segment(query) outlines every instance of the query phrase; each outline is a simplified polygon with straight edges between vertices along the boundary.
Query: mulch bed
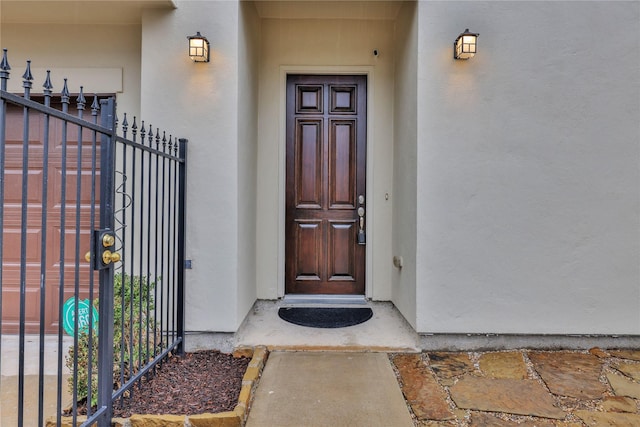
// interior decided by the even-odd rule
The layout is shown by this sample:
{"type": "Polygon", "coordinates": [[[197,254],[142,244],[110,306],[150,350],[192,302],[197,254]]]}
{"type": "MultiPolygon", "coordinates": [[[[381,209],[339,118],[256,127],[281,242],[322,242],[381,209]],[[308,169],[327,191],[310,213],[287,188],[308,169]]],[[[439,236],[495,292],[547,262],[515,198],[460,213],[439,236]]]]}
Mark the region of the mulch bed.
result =
{"type": "MultiPolygon", "coordinates": [[[[134,414],[156,414],[191,415],[232,411],[237,403],[242,384],[242,379],[251,359],[244,357],[235,358],[231,355],[213,351],[187,353],[184,357],[171,357],[156,370],[156,374],[142,380],[139,387],[134,387],[129,396],[114,402],[113,416],[127,418],[134,414]]],[[[85,408],[79,403],[78,414],[87,413],[85,408]]]]}
{"type": "Polygon", "coordinates": [[[142,382],[141,387],[134,389],[130,397],[122,399],[122,406],[119,401],[114,403],[114,417],[129,417],[133,414],[162,414],[191,415],[205,413],[215,413],[233,410],[237,403],[242,384],[242,379],[250,360],[249,358],[235,358],[231,355],[213,351],[201,351],[203,352],[188,353],[183,357],[172,357],[147,381],[142,382]]]}

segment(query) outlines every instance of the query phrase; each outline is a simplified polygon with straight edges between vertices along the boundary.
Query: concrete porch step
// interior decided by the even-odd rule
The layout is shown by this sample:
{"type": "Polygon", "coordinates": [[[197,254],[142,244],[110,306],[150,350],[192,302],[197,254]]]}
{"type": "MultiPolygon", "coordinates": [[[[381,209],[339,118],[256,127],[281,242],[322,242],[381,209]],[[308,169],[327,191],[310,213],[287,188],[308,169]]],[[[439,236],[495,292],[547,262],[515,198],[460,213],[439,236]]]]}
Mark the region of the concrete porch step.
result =
{"type": "MultiPolygon", "coordinates": [[[[295,325],[282,320],[278,315],[278,308],[291,305],[291,300],[266,301],[261,300],[256,303],[236,334],[236,346],[253,346],[264,345],[270,350],[322,350],[400,352],[419,352],[419,337],[391,302],[379,302],[367,301],[356,306],[369,306],[373,312],[373,318],[358,325],[343,328],[329,329],[314,328],[295,325]]],[[[338,302],[336,306],[345,306],[338,302]]],[[[300,304],[299,299],[295,304],[300,304]]],[[[309,306],[307,301],[304,306],[309,306]]]]}

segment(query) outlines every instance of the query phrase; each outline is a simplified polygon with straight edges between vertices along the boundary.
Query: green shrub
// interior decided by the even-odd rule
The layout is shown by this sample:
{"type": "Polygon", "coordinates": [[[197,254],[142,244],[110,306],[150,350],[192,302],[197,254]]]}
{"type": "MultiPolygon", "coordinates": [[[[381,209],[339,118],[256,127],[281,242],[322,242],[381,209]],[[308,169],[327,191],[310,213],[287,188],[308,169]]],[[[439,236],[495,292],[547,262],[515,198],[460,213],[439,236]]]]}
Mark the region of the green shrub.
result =
{"type": "MultiPolygon", "coordinates": [[[[162,347],[160,334],[153,318],[154,302],[153,296],[156,282],[149,282],[145,277],[124,275],[119,273],[114,276],[114,298],[113,381],[114,389],[118,388],[125,382],[143,366],[155,357],[156,350],[162,347]],[[147,344],[147,330],[149,335],[147,344]]],[[[77,363],[78,367],[77,372],[68,379],[68,386],[71,394],[76,383],[78,401],[88,398],[88,383],[89,337],[88,331],[81,331],[78,336],[77,363]]],[[[98,337],[95,331],[92,335],[92,353],[91,406],[95,406],[97,402],[98,346],[98,337]]],[[[75,347],[71,346],[66,357],[66,365],[73,373],[74,367],[75,347]]],[[[93,304],[97,309],[100,301],[94,298],[93,304]]]]}

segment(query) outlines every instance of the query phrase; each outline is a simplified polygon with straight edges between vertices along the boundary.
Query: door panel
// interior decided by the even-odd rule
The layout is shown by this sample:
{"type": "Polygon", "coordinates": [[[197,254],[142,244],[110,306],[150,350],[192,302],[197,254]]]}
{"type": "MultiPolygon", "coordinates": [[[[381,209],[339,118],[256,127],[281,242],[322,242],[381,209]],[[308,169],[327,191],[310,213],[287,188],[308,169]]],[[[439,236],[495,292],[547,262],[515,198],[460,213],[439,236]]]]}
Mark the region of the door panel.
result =
{"type": "Polygon", "coordinates": [[[355,221],[344,222],[330,221],[329,224],[328,247],[328,281],[344,280],[355,281],[356,279],[355,264],[356,266],[355,253],[356,242],[354,237],[356,236],[355,227],[355,221]]]}
{"type": "Polygon", "coordinates": [[[365,246],[357,243],[360,224],[358,208],[364,208],[364,202],[359,200],[366,192],[366,76],[312,76],[292,75],[287,78],[286,242],[285,289],[287,293],[328,294],[364,294],[365,246]]]}
{"type": "Polygon", "coordinates": [[[296,280],[315,281],[320,281],[322,259],[316,255],[322,250],[322,224],[318,221],[302,221],[298,220],[296,223],[296,234],[293,238],[297,244],[296,247],[297,258],[295,276],[296,280]]]}
{"type": "Polygon", "coordinates": [[[295,142],[296,164],[296,172],[295,176],[296,188],[296,208],[320,208],[322,203],[321,199],[322,191],[321,185],[322,167],[322,121],[317,120],[311,121],[298,121],[297,127],[298,131],[297,133],[298,137],[295,142]]]}
{"type": "Polygon", "coordinates": [[[344,121],[340,121],[332,120],[330,125],[329,158],[329,173],[330,209],[353,209],[355,206],[356,177],[355,168],[351,167],[355,161],[356,147],[355,138],[356,134],[355,130],[356,120],[344,121]]]}
{"type": "Polygon", "coordinates": [[[340,114],[347,114],[345,113],[357,114],[356,104],[356,88],[353,86],[341,86],[333,85],[330,86],[331,102],[331,113],[340,114]]]}

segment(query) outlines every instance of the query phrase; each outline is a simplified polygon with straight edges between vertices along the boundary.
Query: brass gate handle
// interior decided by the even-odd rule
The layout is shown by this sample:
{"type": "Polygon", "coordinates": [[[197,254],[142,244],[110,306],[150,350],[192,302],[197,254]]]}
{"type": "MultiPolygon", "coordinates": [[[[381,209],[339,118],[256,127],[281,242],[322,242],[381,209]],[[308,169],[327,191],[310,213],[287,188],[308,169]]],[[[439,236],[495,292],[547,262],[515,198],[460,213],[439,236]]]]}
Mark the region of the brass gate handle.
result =
{"type": "MultiPolygon", "coordinates": [[[[105,265],[112,263],[120,262],[121,260],[121,256],[120,254],[116,252],[112,252],[108,250],[105,250],[102,254],[102,260],[105,265]]],[[[91,262],[91,253],[90,251],[85,254],[85,259],[87,262],[91,262]]]]}
{"type": "Polygon", "coordinates": [[[102,260],[105,265],[107,265],[113,262],[114,263],[118,262],[122,259],[119,253],[108,251],[110,250],[105,250],[102,255],[102,260]]]}

